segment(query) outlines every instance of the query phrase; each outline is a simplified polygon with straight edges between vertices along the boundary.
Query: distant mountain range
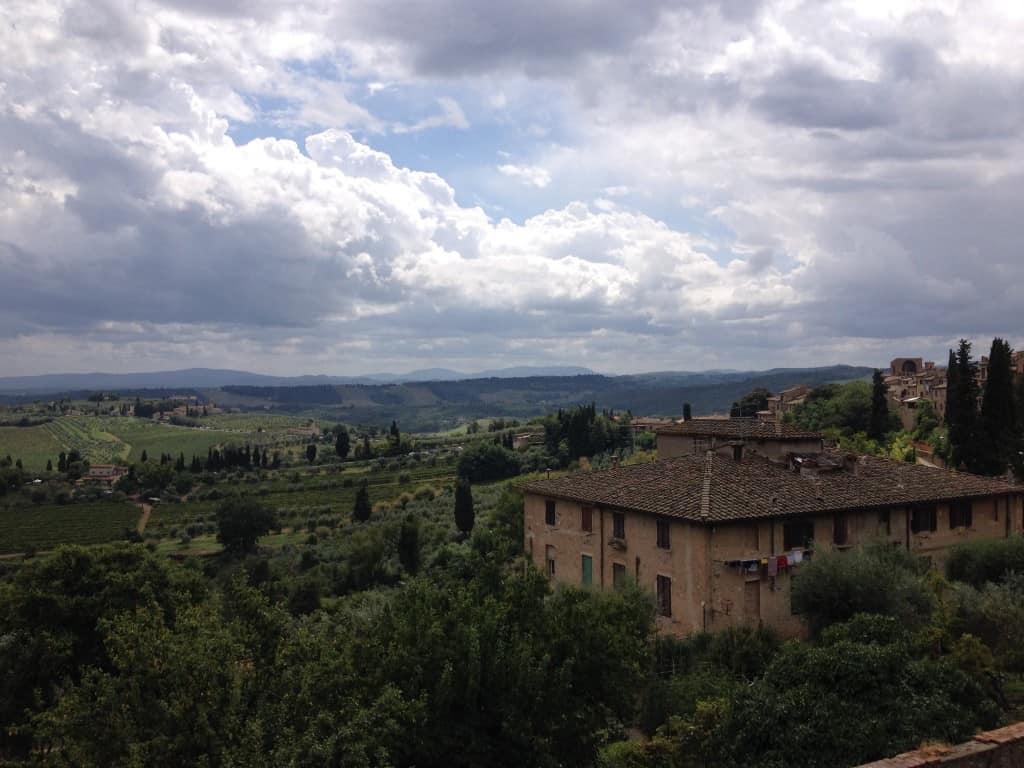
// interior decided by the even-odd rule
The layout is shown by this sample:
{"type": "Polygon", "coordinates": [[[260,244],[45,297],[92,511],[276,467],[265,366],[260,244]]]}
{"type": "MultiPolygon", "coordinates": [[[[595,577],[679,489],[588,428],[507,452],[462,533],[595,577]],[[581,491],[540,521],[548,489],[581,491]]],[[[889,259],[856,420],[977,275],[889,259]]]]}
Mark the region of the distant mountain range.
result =
{"type": "Polygon", "coordinates": [[[838,365],[813,368],[780,368],[763,371],[660,372],[608,377],[579,368],[516,368],[468,374],[437,368],[395,376],[393,381],[381,381],[386,374],[352,378],[320,376],[274,377],[244,372],[202,369],[144,374],[77,374],[0,379],[0,402],[17,402],[65,395],[81,400],[98,390],[119,392],[122,397],[160,398],[175,395],[193,395],[226,408],[291,412],[348,423],[388,425],[394,419],[407,431],[429,431],[446,428],[468,418],[509,417],[522,419],[593,401],[598,408],[649,416],[681,416],[684,401],[690,403],[695,415],[727,413],[732,403],[754,388],[763,387],[773,392],[802,384],[810,386],[868,378],[872,368],[838,365]]]}
{"type": "Polygon", "coordinates": [[[572,376],[595,373],[590,369],[571,366],[519,366],[468,373],[442,368],[416,370],[403,374],[381,373],[353,376],[306,375],[289,377],[274,376],[243,371],[224,369],[195,368],[180,370],[138,373],[67,373],[17,377],[0,377],[0,392],[12,394],[55,393],[88,390],[103,390],[172,389],[176,388],[203,389],[234,385],[261,386],[314,386],[348,384],[406,383],[411,382],[458,380],[482,378],[517,378],[535,376],[572,376]]]}

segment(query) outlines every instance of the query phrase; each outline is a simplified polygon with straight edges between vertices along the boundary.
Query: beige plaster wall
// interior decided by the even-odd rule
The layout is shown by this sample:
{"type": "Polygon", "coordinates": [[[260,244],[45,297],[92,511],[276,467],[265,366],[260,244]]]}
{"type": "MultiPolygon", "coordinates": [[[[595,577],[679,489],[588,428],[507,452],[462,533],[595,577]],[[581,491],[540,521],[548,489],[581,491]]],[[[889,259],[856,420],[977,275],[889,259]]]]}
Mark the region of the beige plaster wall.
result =
{"type": "Polygon", "coordinates": [[[581,530],[581,503],[556,500],[556,525],[548,526],[545,521],[545,496],[525,494],[525,551],[539,569],[546,573],[546,546],[554,546],[556,566],[555,582],[582,585],[582,554],[593,557],[593,587],[612,588],[614,563],[621,563],[640,586],[654,594],[658,574],[672,578],[672,617],[658,617],[659,630],[680,636],[704,629],[716,631],[730,626],[768,624],[785,636],[799,636],[805,631],[800,618],[792,613],[790,597],[794,578],[799,578],[800,566],[773,577],[743,573],[725,563],[788,554],[784,546],[784,524],[791,520],[813,520],[815,550],[847,549],[886,539],[904,546],[915,555],[929,558],[934,568],[942,568],[949,548],[956,543],[1024,533],[1022,496],[980,499],[973,502],[973,525],[969,528],[949,528],[949,504],[937,504],[937,531],[911,533],[909,508],[891,508],[887,517],[877,509],[846,513],[848,543],[838,548],[834,543],[834,514],[796,517],[782,514],[775,519],[704,525],[669,519],[671,548],[657,548],[657,516],[625,511],[625,538],[613,541],[613,509],[594,507],[592,534],[581,530]]]}

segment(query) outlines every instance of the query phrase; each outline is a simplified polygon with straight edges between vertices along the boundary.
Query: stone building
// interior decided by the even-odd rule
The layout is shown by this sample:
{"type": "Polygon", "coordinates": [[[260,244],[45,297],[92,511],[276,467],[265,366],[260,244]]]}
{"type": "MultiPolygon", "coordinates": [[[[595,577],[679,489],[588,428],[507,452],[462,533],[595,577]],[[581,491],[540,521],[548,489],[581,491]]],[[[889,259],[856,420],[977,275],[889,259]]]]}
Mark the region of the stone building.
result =
{"type": "Polygon", "coordinates": [[[806,400],[807,396],[811,391],[811,387],[804,385],[797,386],[787,389],[767,398],[768,406],[766,420],[781,421],[787,413],[792,411],[806,400]]]}
{"type": "Polygon", "coordinates": [[[746,451],[778,459],[790,453],[814,453],[822,450],[823,442],[821,435],[793,424],[765,421],[752,418],[733,418],[729,419],[694,419],[671,426],[661,428],[656,431],[658,459],[685,455],[700,454],[708,450],[718,451],[735,446],[741,443],[746,451]]]}
{"type": "Polygon", "coordinates": [[[804,630],[790,603],[791,590],[804,562],[821,552],[859,546],[874,540],[886,540],[940,566],[950,546],[968,540],[1006,537],[1022,532],[1022,496],[1024,490],[997,480],[878,458],[829,450],[773,457],[750,450],[739,440],[725,440],[698,452],[685,451],[653,462],[536,481],[523,485],[526,555],[556,582],[607,589],[629,578],[656,594],[660,630],[678,635],[739,625],[769,624],[785,635],[798,635],[804,630]]]}
{"type": "Polygon", "coordinates": [[[890,401],[890,410],[900,418],[902,429],[910,431],[916,427],[919,410],[925,400],[930,401],[939,424],[944,423],[946,404],[946,384],[947,368],[938,367],[931,361],[922,362],[920,358],[897,358],[890,362],[890,374],[884,378],[890,401]]]}

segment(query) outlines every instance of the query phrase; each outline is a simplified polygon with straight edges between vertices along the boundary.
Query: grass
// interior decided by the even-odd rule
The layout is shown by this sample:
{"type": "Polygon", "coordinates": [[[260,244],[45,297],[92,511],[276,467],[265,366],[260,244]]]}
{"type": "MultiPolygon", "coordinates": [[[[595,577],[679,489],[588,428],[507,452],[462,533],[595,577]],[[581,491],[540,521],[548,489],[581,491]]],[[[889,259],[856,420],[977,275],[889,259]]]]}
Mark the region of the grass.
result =
{"type": "Polygon", "coordinates": [[[287,428],[304,425],[307,419],[273,414],[223,414],[203,419],[203,423],[215,428],[196,428],[182,427],[135,418],[88,415],[60,416],[45,424],[32,427],[0,427],[0,457],[7,455],[21,459],[25,468],[31,471],[43,471],[49,459],[55,466],[60,451],[78,450],[84,458],[93,463],[111,463],[117,460],[132,462],[140,460],[143,451],[153,458],[165,453],[175,457],[183,453],[189,462],[193,454],[205,457],[209,448],[230,443],[238,444],[265,445],[302,439],[287,435],[287,428]]]}
{"type": "Polygon", "coordinates": [[[74,504],[0,508],[0,530],[4,531],[0,539],[0,554],[21,553],[32,549],[41,550],[51,549],[61,544],[97,544],[122,539],[125,531],[134,529],[141,514],[139,507],[126,502],[97,502],[74,504]]]}
{"type": "Polygon", "coordinates": [[[58,454],[63,448],[62,444],[53,434],[48,425],[30,427],[0,427],[0,457],[8,455],[15,459],[21,459],[26,470],[42,471],[50,459],[56,467],[58,454]]]}

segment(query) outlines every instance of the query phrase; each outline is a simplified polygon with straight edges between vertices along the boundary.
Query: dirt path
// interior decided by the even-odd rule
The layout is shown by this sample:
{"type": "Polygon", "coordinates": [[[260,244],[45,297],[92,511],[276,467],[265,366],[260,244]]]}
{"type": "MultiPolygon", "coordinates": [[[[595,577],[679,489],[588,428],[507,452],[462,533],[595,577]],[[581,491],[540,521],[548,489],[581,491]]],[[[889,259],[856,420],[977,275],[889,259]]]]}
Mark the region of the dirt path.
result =
{"type": "Polygon", "coordinates": [[[141,505],[142,513],[137,524],[137,531],[140,535],[144,533],[145,529],[150,517],[152,509],[152,505],[143,503],[141,505]]]}

